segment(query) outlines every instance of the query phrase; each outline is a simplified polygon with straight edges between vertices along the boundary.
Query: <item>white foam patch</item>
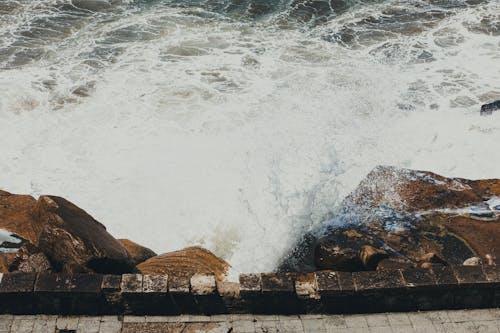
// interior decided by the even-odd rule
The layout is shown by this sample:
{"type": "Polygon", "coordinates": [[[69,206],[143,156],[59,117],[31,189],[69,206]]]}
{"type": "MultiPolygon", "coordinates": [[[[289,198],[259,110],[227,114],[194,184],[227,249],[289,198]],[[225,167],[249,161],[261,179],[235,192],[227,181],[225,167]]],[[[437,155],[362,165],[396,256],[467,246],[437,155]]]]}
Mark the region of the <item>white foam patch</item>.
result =
{"type": "MultiPolygon", "coordinates": [[[[419,35],[399,38],[402,44],[421,42],[433,51],[435,62],[411,63],[404,56],[388,62],[369,52],[380,45],[352,51],[321,39],[321,29],[307,34],[297,30],[285,30],[263,23],[251,24],[190,16],[184,10],[159,7],[102,24],[91,21],[75,35],[51,47],[58,50],[42,60],[0,73],[0,130],[3,140],[0,168],[0,187],[11,192],[38,194],[47,193],[66,197],[104,223],[115,237],[127,237],[163,253],[198,243],[230,261],[235,273],[273,270],[299,234],[322,219],[377,164],[435,171],[443,175],[470,178],[500,178],[500,157],[493,152],[500,139],[500,113],[480,118],[479,105],[486,93],[493,99],[500,74],[493,65],[498,63],[500,37],[469,32],[462,23],[481,18],[477,9],[470,9],[419,35]],[[456,29],[465,38],[461,44],[444,48],[434,45],[434,37],[445,27],[456,29]],[[139,41],[123,41],[109,48],[112,38],[128,39],[132,32],[147,31],[153,35],[142,36],[139,41]],[[98,52],[97,46],[108,49],[97,67],[92,56],[98,52]],[[78,87],[91,85],[87,98],[71,93],[78,87]],[[400,103],[412,103],[414,111],[401,111],[400,103]],[[474,104],[461,103],[467,96],[474,104]]],[[[495,10],[498,4],[485,5],[484,10],[495,10]]]]}

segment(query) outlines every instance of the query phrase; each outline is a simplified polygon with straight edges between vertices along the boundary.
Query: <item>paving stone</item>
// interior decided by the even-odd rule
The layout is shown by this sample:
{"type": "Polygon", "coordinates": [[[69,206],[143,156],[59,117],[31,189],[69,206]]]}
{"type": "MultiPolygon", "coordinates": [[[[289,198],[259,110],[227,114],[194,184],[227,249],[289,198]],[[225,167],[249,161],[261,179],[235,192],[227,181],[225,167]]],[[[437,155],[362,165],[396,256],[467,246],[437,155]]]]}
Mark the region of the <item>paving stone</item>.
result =
{"type": "Polygon", "coordinates": [[[347,328],[361,328],[368,327],[368,324],[364,315],[346,315],[344,317],[347,328]]]}
{"type": "Polygon", "coordinates": [[[36,318],[34,322],[33,332],[38,333],[52,333],[54,332],[56,328],[56,324],[57,316],[50,316],[40,315],[42,316],[37,316],[37,320],[36,318]]]}
{"type": "Polygon", "coordinates": [[[128,322],[168,322],[166,323],[173,322],[181,322],[180,317],[181,316],[146,316],[144,317],[136,317],[132,319],[130,317],[128,322]]]}
{"type": "Polygon", "coordinates": [[[126,316],[128,315],[124,316],[123,321],[124,323],[133,322],[145,322],[146,320],[146,316],[126,316]]]}
{"type": "Polygon", "coordinates": [[[144,332],[151,333],[180,333],[184,331],[185,325],[184,323],[149,323],[141,322],[143,323],[133,322],[123,323],[122,333],[146,333],[144,332]]]}
{"type": "Polygon", "coordinates": [[[258,321],[278,321],[279,319],[278,315],[254,315],[253,318],[258,321]]]}
{"type": "Polygon", "coordinates": [[[120,333],[122,329],[122,323],[120,322],[101,322],[100,326],[99,333],[120,333]]]}
{"type": "Polygon", "coordinates": [[[2,333],[6,332],[10,332],[10,330],[14,317],[11,315],[0,315],[0,332],[2,333]]]}
{"type": "Polygon", "coordinates": [[[347,328],[346,322],[344,316],[342,315],[327,315],[329,316],[324,316],[323,320],[325,327],[326,327],[328,331],[330,328],[333,329],[347,328]]]}
{"type": "MultiPolygon", "coordinates": [[[[414,331],[412,326],[410,325],[400,325],[396,326],[391,326],[392,332],[395,333],[413,333],[414,331]]],[[[433,330],[431,331],[426,331],[425,333],[433,333],[433,330]]],[[[433,329],[433,327],[431,328],[433,329]]],[[[423,333],[425,332],[421,332],[423,333]]]]}
{"type": "Polygon", "coordinates": [[[58,317],[56,321],[56,328],[60,330],[76,330],[78,326],[79,318],[77,317],[58,317]]]}
{"type": "Polygon", "coordinates": [[[248,320],[239,320],[241,321],[236,321],[232,323],[231,322],[232,331],[230,332],[239,333],[253,333],[257,330],[256,329],[254,321],[248,320]]]}
{"type": "Polygon", "coordinates": [[[122,327],[122,323],[117,316],[102,316],[100,320],[100,325],[99,332],[102,333],[117,333],[121,332],[122,327]]]}
{"type": "MultiPolygon", "coordinates": [[[[226,333],[231,329],[231,325],[228,323],[217,323],[207,322],[203,323],[199,322],[201,323],[187,323],[182,331],[182,333],[199,333],[203,332],[212,333],[226,333]]],[[[252,333],[256,332],[252,331],[252,333]]]]}
{"type": "Polygon", "coordinates": [[[297,316],[296,320],[295,318],[292,318],[296,316],[279,316],[279,331],[294,333],[300,333],[304,332],[304,326],[303,328],[302,322],[297,316]]]}
{"type": "Polygon", "coordinates": [[[431,320],[433,324],[440,323],[450,322],[451,321],[448,315],[448,312],[450,311],[443,310],[439,310],[441,311],[436,311],[424,312],[427,318],[431,320]]]}
{"type": "Polygon", "coordinates": [[[408,316],[411,322],[413,327],[422,326],[432,326],[433,322],[431,318],[429,317],[427,313],[423,312],[411,312],[413,313],[408,313],[408,316]]]}
{"type": "Polygon", "coordinates": [[[383,327],[390,326],[390,324],[386,314],[373,314],[369,315],[366,315],[365,318],[369,327],[383,327]]]}
{"type": "MultiPolygon", "coordinates": [[[[436,330],[434,325],[419,325],[417,326],[413,326],[413,331],[413,332],[417,333],[437,333],[438,331],[436,330]]],[[[408,331],[411,332],[412,332],[412,331],[408,331]]],[[[401,332],[404,333],[406,332],[401,332]]],[[[396,333],[396,331],[394,332],[396,333]]],[[[440,330],[439,332],[441,332],[440,330]]]]}
{"type": "Polygon", "coordinates": [[[451,311],[447,311],[448,316],[452,322],[458,322],[485,321],[492,320],[496,319],[488,309],[481,309],[477,310],[473,310],[451,311]]]}
{"type": "Polygon", "coordinates": [[[393,332],[391,327],[389,326],[381,326],[377,327],[370,327],[369,332],[372,333],[391,333],[393,332]]]}
{"type": "Polygon", "coordinates": [[[99,332],[100,322],[100,317],[81,317],[79,320],[77,330],[78,333],[97,333],[99,332]]]}
{"type": "Polygon", "coordinates": [[[31,333],[33,330],[34,323],[34,319],[32,318],[28,319],[24,319],[14,318],[14,319],[11,326],[11,332],[14,333],[31,333]]]}
{"type": "Polygon", "coordinates": [[[200,322],[209,322],[211,321],[211,317],[210,316],[198,315],[190,315],[188,318],[187,322],[195,322],[193,323],[200,322]]]}
{"type": "Polygon", "coordinates": [[[303,318],[301,319],[303,328],[305,332],[326,332],[326,328],[323,321],[321,317],[319,318],[303,318]]]}
{"type": "Polygon", "coordinates": [[[259,321],[255,323],[256,331],[256,332],[263,333],[276,333],[280,332],[279,330],[279,326],[277,321],[272,321],[269,320],[265,321],[259,321]]]}
{"type": "Polygon", "coordinates": [[[409,319],[408,315],[405,313],[390,313],[386,315],[388,319],[390,324],[393,328],[397,326],[411,326],[411,322],[409,319]]]}

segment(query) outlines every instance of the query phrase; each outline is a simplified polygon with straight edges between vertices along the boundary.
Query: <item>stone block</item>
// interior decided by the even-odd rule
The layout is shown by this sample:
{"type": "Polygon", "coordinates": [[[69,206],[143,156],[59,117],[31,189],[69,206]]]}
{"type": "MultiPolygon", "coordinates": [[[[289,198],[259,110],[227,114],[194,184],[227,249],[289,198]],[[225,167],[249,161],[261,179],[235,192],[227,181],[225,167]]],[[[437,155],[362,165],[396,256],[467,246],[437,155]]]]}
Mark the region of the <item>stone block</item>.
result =
{"type": "Polygon", "coordinates": [[[249,307],[245,304],[245,300],[240,297],[240,284],[238,283],[226,281],[221,281],[217,280],[217,289],[218,293],[221,297],[224,305],[225,311],[231,313],[242,313],[249,307]]]}
{"type": "Polygon", "coordinates": [[[265,273],[261,275],[262,287],[262,291],[260,305],[256,309],[257,313],[263,313],[270,314],[268,313],[278,314],[299,313],[300,302],[295,292],[295,274],[287,273],[265,273]]]}
{"type": "Polygon", "coordinates": [[[144,293],[161,293],[165,294],[168,293],[168,275],[143,275],[143,289],[144,293]]]}
{"type": "Polygon", "coordinates": [[[145,332],[152,333],[166,333],[164,332],[173,333],[180,333],[184,331],[186,324],[184,323],[123,323],[122,333],[141,333],[145,332]]]}
{"type": "Polygon", "coordinates": [[[351,272],[337,272],[338,279],[340,288],[344,292],[354,292],[356,288],[354,283],[353,276],[351,272]]]}
{"type": "Polygon", "coordinates": [[[500,284],[500,266],[483,266],[483,271],[485,274],[487,280],[491,283],[500,284]]]}
{"type": "Polygon", "coordinates": [[[446,287],[455,286],[459,283],[452,269],[448,266],[436,266],[431,268],[436,278],[436,281],[437,285],[441,288],[446,287]]]}
{"type": "Polygon", "coordinates": [[[37,277],[35,273],[10,273],[8,274],[2,274],[2,278],[0,282],[0,294],[7,293],[29,293],[33,292],[36,278],[37,277]]]}
{"type": "Polygon", "coordinates": [[[142,293],[143,291],[143,276],[139,274],[124,274],[122,275],[121,286],[120,284],[122,293],[142,293]]]}
{"type": "Polygon", "coordinates": [[[190,314],[199,313],[198,307],[194,300],[194,298],[190,291],[190,278],[186,276],[169,276],[169,291],[170,297],[172,301],[173,306],[173,310],[172,314],[181,313],[190,314]]]}
{"type": "Polygon", "coordinates": [[[454,266],[452,268],[458,281],[458,284],[461,285],[480,284],[487,283],[488,281],[483,271],[482,266],[454,266]]]}
{"type": "Polygon", "coordinates": [[[405,283],[405,286],[411,288],[417,287],[436,286],[436,278],[434,274],[431,270],[427,269],[419,268],[413,269],[407,269],[401,270],[402,275],[405,283]]]}
{"type": "Polygon", "coordinates": [[[240,291],[242,295],[243,296],[250,293],[260,293],[262,290],[262,284],[261,275],[259,274],[243,274],[239,276],[240,287],[240,291]]]}
{"type": "Polygon", "coordinates": [[[353,278],[357,291],[363,291],[381,289],[391,289],[402,288],[406,286],[403,280],[402,275],[400,270],[393,270],[391,271],[379,271],[375,272],[371,271],[353,272],[353,278]]]}
{"type": "Polygon", "coordinates": [[[13,314],[28,314],[33,313],[36,304],[36,300],[33,293],[36,277],[36,273],[9,273],[7,274],[3,274],[0,284],[0,314],[6,313],[13,314]]]}
{"type": "Polygon", "coordinates": [[[122,276],[120,275],[104,275],[102,279],[102,283],[101,288],[104,291],[119,291],[121,287],[122,276]]]}
{"type": "Polygon", "coordinates": [[[191,277],[190,281],[191,285],[191,291],[193,295],[210,295],[215,294],[217,290],[215,277],[214,275],[196,274],[191,277]]]}
{"type": "Polygon", "coordinates": [[[338,279],[338,273],[333,271],[320,271],[316,273],[318,289],[320,294],[340,294],[341,288],[338,279]]]}
{"type": "Polygon", "coordinates": [[[302,313],[321,313],[323,309],[323,304],[321,301],[321,296],[319,292],[317,277],[315,273],[300,273],[302,274],[297,274],[295,284],[295,291],[300,303],[302,313]]]}

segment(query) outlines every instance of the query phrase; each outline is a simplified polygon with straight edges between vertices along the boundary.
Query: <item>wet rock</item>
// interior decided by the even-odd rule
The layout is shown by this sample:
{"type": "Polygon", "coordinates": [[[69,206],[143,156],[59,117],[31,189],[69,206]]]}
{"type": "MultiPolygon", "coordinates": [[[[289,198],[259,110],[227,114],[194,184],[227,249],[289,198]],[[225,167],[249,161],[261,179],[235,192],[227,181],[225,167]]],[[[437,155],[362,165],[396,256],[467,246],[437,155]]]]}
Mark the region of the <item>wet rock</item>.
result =
{"type": "Polygon", "coordinates": [[[386,259],[382,259],[377,265],[376,270],[378,271],[387,270],[404,269],[413,268],[414,266],[411,262],[403,258],[388,258],[386,259]]]}
{"type": "Polygon", "coordinates": [[[481,258],[477,257],[467,258],[463,263],[463,266],[477,266],[482,265],[482,262],[481,258]]]}
{"type": "MultiPolygon", "coordinates": [[[[318,262],[324,263],[337,258],[339,253],[348,249],[360,251],[367,246],[386,251],[389,258],[379,261],[377,269],[389,266],[397,266],[405,261],[415,266],[452,265],[461,265],[466,259],[500,252],[500,179],[471,180],[456,178],[447,178],[430,172],[402,169],[391,167],[376,167],[341,204],[339,208],[326,217],[320,230],[314,231],[304,236],[280,266],[280,271],[310,271],[322,267],[318,262]],[[317,251],[318,247],[334,249],[329,259],[327,250],[317,251]]],[[[363,269],[373,269],[373,265],[363,265],[363,269]]]]}
{"type": "Polygon", "coordinates": [[[150,249],[140,245],[130,240],[126,239],[117,239],[125,248],[128,253],[133,265],[136,265],[143,262],[152,257],[157,256],[155,252],[150,249]]]}
{"type": "Polygon", "coordinates": [[[317,246],[315,250],[315,265],[318,270],[354,271],[361,270],[363,266],[357,251],[351,248],[341,248],[335,244],[323,243],[317,246]]]}
{"type": "Polygon", "coordinates": [[[500,110],[500,100],[499,100],[491,103],[482,105],[481,107],[480,114],[483,115],[490,115],[495,111],[500,110]]]}
{"type": "Polygon", "coordinates": [[[444,266],[448,265],[448,263],[440,257],[434,253],[432,252],[430,253],[425,254],[427,255],[422,256],[419,262],[419,266],[423,268],[428,268],[432,266],[433,265],[444,265],[444,266]]]}
{"type": "Polygon", "coordinates": [[[214,274],[218,280],[224,280],[230,266],[223,259],[219,258],[209,251],[199,247],[191,247],[176,251],[163,254],[153,257],[136,266],[142,274],[166,274],[176,276],[191,277],[196,274],[214,274]]]}
{"type": "Polygon", "coordinates": [[[38,246],[45,253],[57,270],[70,273],[94,271],[98,273],[113,274],[127,273],[134,269],[126,250],[120,243],[108,233],[103,225],[94,219],[87,213],[72,203],[62,198],[54,196],[41,196],[37,202],[34,212],[34,228],[38,236],[38,246]]]}
{"type": "Polygon", "coordinates": [[[377,267],[380,261],[389,257],[388,253],[384,250],[375,248],[369,245],[365,245],[361,250],[359,255],[362,263],[365,269],[370,270],[375,270],[377,267]]]}

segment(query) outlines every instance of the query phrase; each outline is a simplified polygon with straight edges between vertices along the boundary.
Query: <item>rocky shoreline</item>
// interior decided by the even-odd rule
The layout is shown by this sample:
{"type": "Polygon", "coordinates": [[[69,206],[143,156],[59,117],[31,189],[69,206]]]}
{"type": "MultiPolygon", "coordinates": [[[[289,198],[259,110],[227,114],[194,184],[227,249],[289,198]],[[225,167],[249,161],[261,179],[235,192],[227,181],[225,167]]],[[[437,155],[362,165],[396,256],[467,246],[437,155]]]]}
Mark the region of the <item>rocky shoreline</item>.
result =
{"type": "MultiPolygon", "coordinates": [[[[433,173],[387,167],[376,167],[330,216],[326,217],[320,227],[305,234],[277,269],[282,272],[308,272],[325,270],[346,271],[359,271],[441,267],[451,265],[497,265],[496,255],[500,250],[500,179],[472,180],[442,177],[433,173]]],[[[57,196],[40,196],[38,200],[28,195],[19,195],[0,190],[0,273],[22,272],[29,273],[42,273],[46,272],[70,274],[85,273],[114,274],[138,273],[188,277],[198,274],[213,274],[219,282],[225,280],[230,265],[207,250],[195,247],[158,255],[151,250],[127,239],[116,239],[108,233],[105,227],[82,209],[65,199],[57,196]]]]}

